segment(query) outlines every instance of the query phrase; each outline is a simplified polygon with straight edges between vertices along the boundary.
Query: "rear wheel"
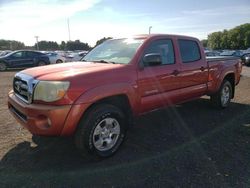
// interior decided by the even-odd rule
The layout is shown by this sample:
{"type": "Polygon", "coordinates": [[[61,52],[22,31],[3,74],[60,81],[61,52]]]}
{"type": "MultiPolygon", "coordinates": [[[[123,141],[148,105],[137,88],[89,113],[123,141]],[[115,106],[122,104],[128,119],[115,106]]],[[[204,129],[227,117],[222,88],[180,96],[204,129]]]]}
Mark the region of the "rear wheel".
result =
{"type": "Polygon", "coordinates": [[[75,142],[76,146],[82,154],[86,154],[86,152],[93,154],[99,157],[108,157],[114,154],[119,148],[125,137],[126,133],[126,125],[125,116],[121,110],[115,106],[107,104],[101,104],[93,107],[81,121],[77,131],[75,135],[75,142]]]}
{"type": "Polygon", "coordinates": [[[5,71],[7,68],[5,63],[0,62],[0,71],[5,71]]]}
{"type": "Polygon", "coordinates": [[[38,61],[38,66],[45,66],[47,64],[45,62],[41,61],[39,63],[38,61]]]}
{"type": "Polygon", "coordinates": [[[63,61],[59,59],[55,62],[58,63],[56,64],[63,63],[63,61]]]}
{"type": "Polygon", "coordinates": [[[225,108],[229,106],[232,96],[232,86],[230,82],[226,80],[224,80],[221,86],[219,91],[215,94],[211,96],[211,100],[214,105],[220,108],[225,108]]]}

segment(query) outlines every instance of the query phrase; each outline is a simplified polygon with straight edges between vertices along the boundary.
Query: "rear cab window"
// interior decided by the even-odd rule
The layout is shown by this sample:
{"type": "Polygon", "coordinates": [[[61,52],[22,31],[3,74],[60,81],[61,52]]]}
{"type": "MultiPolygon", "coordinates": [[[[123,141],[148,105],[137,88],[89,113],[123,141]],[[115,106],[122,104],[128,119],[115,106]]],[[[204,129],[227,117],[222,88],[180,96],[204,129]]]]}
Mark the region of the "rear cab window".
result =
{"type": "Polygon", "coordinates": [[[182,39],[178,39],[178,41],[182,63],[189,63],[193,62],[198,61],[201,59],[201,55],[199,46],[197,42],[192,40],[182,39]]]}

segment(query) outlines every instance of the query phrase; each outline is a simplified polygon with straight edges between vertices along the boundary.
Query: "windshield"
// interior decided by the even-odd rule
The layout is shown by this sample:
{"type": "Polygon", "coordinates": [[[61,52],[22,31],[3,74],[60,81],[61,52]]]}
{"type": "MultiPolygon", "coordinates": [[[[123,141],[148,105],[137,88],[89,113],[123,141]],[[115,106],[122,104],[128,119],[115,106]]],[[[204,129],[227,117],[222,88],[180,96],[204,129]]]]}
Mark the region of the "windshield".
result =
{"type": "Polygon", "coordinates": [[[141,39],[112,39],[114,40],[109,40],[103,43],[95,48],[86,55],[82,60],[83,61],[95,61],[110,62],[120,64],[126,64],[130,63],[130,62],[134,55],[135,55],[136,51],[143,42],[143,40],[141,39]]]}

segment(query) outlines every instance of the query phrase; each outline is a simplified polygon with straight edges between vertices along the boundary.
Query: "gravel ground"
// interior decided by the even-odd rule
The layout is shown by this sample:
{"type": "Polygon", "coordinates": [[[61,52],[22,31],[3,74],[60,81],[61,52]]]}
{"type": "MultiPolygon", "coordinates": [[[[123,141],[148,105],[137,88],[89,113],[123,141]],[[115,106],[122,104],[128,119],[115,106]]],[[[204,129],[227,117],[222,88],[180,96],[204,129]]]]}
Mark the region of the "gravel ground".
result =
{"type": "Polygon", "coordinates": [[[11,88],[12,80],[15,72],[0,72],[0,79],[0,173],[1,187],[250,187],[250,68],[244,67],[242,79],[236,90],[236,95],[230,107],[224,110],[217,110],[211,106],[207,97],[146,115],[137,119],[134,127],[130,129],[127,140],[117,154],[110,158],[99,161],[86,156],[80,157],[73,144],[72,138],[50,138],[42,141],[37,145],[31,141],[31,134],[20,126],[12,117],[7,109],[6,101],[8,92],[11,88]]]}

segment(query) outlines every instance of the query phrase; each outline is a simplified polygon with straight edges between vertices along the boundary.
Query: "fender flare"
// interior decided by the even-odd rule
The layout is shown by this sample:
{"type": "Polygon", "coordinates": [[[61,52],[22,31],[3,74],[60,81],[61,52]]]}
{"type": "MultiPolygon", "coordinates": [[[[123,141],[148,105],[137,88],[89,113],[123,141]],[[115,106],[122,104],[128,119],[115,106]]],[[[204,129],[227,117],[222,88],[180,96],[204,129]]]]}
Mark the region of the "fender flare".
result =
{"type": "Polygon", "coordinates": [[[74,104],[79,104],[86,103],[93,104],[103,99],[114,96],[123,95],[127,96],[129,103],[131,107],[132,112],[136,114],[137,112],[137,110],[134,111],[135,107],[138,106],[137,101],[139,101],[138,98],[137,92],[135,87],[128,83],[111,83],[113,84],[104,85],[96,87],[86,91],[78,98],[74,104]]]}
{"type": "MultiPolygon", "coordinates": [[[[216,86],[216,93],[220,88],[222,83],[226,76],[230,74],[234,74],[234,81],[236,79],[235,76],[236,75],[234,71],[230,70],[223,70],[225,71],[220,71],[222,72],[219,74],[224,76],[220,76],[216,86]]],[[[234,87],[234,85],[231,86],[234,87]]]]}

